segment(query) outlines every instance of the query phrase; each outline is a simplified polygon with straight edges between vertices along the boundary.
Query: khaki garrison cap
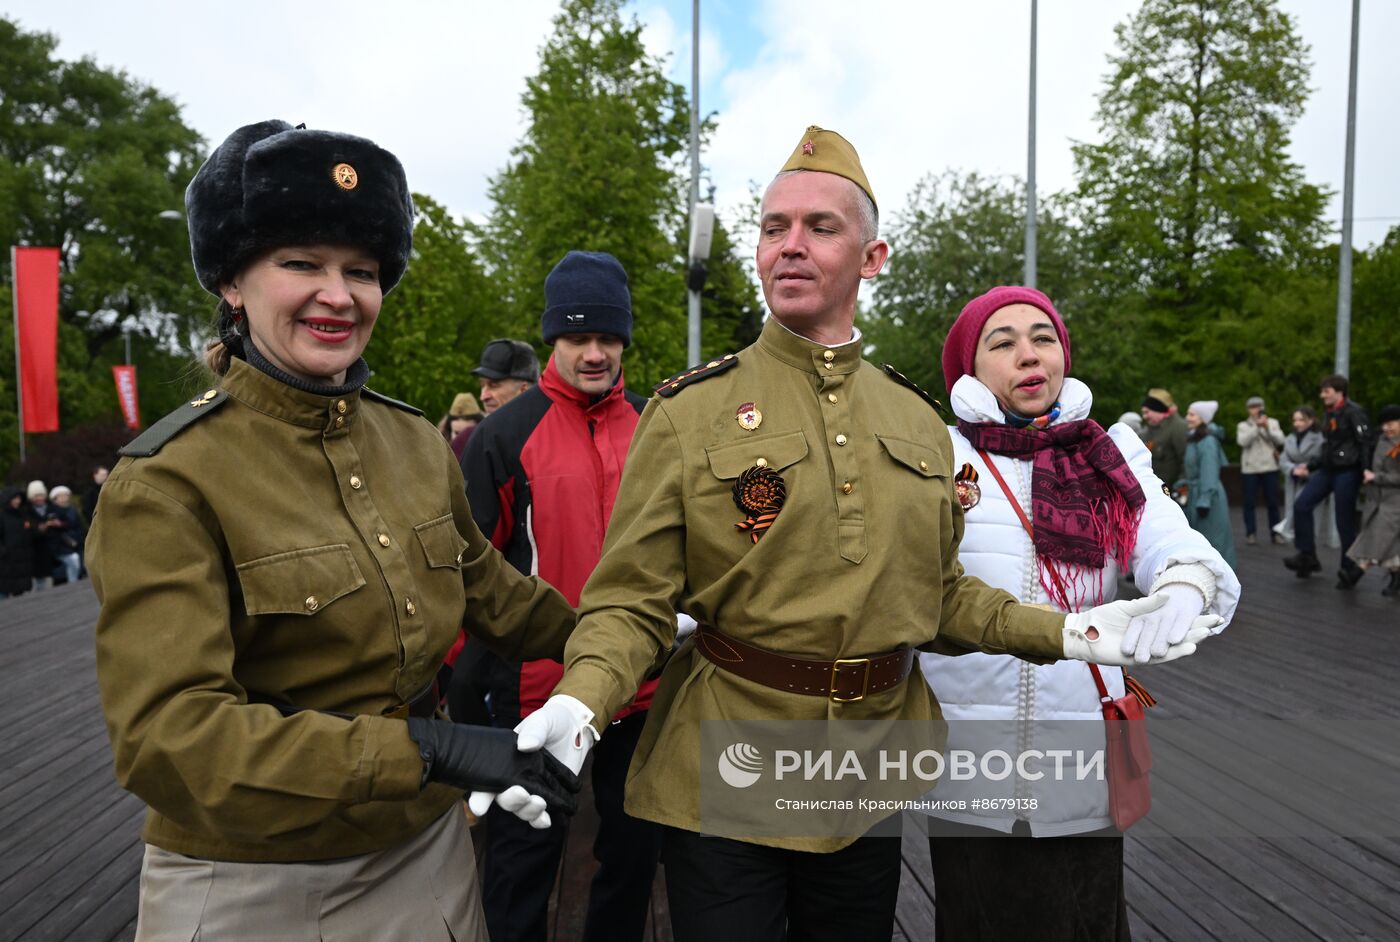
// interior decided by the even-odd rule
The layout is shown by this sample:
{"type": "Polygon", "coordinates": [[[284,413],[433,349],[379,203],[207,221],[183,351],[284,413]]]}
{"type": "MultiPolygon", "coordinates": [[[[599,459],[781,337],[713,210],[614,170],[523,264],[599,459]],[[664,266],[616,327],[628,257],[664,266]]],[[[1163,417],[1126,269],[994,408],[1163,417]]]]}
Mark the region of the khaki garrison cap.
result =
{"type": "Polygon", "coordinates": [[[841,176],[853,182],[864,191],[874,204],[878,205],[854,147],[838,133],[814,125],[807,128],[793,153],[779,172],[802,170],[825,172],[841,176]]]}

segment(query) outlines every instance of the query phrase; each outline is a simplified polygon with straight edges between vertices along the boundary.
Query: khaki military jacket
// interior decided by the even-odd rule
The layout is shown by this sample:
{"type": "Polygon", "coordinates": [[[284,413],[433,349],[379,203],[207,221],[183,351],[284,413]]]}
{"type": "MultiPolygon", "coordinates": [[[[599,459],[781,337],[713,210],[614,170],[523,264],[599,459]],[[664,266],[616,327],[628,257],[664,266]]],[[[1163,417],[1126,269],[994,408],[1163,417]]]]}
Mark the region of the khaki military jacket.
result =
{"type": "MultiPolygon", "coordinates": [[[[737,355],[737,365],[648,403],[634,437],[601,560],[581,595],[579,626],[566,648],[566,673],[556,692],[574,695],[604,719],[615,714],[673,643],[677,609],[718,630],[774,652],[812,659],[856,658],[938,642],[940,650],[978,650],[1051,659],[1061,657],[1063,616],[1018,605],[1012,596],[964,575],[955,553],[963,531],[963,514],[954,494],[949,433],[930,402],[860,358],[859,342],[829,349],[795,335],[770,318],[757,343],[737,355]],[[737,476],[761,460],[784,477],[787,502],[757,545],[734,525],[745,518],[730,496],[737,476]],[[735,416],[750,402],[763,418],[750,431],[735,416]]],[[[896,687],[851,703],[781,691],[746,680],[711,664],[687,641],[666,666],[629,772],[625,808],[636,817],[699,831],[700,720],[928,720],[939,716],[937,702],[917,671],[896,687]]],[[[755,841],[814,852],[836,850],[854,838],[794,837],[755,841]]]]}
{"type": "Polygon", "coordinates": [[[1153,473],[1166,485],[1173,488],[1184,476],[1187,435],[1186,421],[1179,415],[1173,413],[1156,426],[1145,425],[1144,443],[1151,453],[1153,473]]]}
{"type": "Polygon", "coordinates": [[[193,857],[246,861],[295,861],[343,857],[381,850],[414,836],[462,796],[441,785],[419,791],[423,764],[402,720],[384,717],[429,685],[462,624],[512,659],[560,656],[574,613],[559,593],[507,566],[474,525],[456,460],[441,437],[421,416],[361,392],[328,398],[293,389],[236,359],[215,395],[199,397],[184,410],[209,410],[149,457],[125,457],[112,469],[87,546],[88,564],[102,606],[97,627],[98,679],[119,782],[150,806],[143,838],[154,845],[193,857]],[[286,718],[274,706],[252,700],[297,705],[311,710],[286,718]],[[346,720],[316,710],[359,714],[346,720]]]}

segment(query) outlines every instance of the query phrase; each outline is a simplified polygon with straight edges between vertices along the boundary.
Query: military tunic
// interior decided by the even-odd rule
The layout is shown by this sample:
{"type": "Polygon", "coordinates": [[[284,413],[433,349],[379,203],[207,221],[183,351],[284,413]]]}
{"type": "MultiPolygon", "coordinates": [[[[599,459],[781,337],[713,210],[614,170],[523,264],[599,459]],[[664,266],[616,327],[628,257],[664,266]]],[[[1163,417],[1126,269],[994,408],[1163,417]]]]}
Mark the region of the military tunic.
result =
{"type": "Polygon", "coordinates": [[[1143,440],[1152,455],[1152,471],[1166,486],[1174,488],[1184,475],[1187,443],[1187,429],[1185,421],[1180,415],[1172,414],[1156,426],[1147,425],[1143,440]]]}
{"type": "Polygon", "coordinates": [[[364,391],[329,397],[300,392],[236,359],[215,395],[198,397],[186,410],[212,410],[148,457],[126,457],[112,470],[88,545],[88,565],[102,606],[97,627],[97,671],[119,782],[149,804],[144,840],[186,856],[233,861],[302,861],[346,857],[378,851],[414,837],[462,797],[458,790],[434,785],[420,791],[423,762],[401,719],[385,717],[429,685],[462,624],[512,659],[558,656],[575,619],[562,595],[506,565],[473,523],[458,465],[445,442],[425,419],[364,391]],[[310,709],[286,718],[269,701],[310,709]],[[349,721],[317,710],[359,714],[349,721]]]}
{"type": "MultiPolygon", "coordinates": [[[[556,692],[575,696],[602,718],[613,716],[673,643],[675,609],[703,624],[770,651],[810,659],[855,658],[933,643],[944,651],[974,649],[1049,659],[1061,657],[1063,616],[1017,605],[1012,596],[964,575],[956,555],[964,520],[953,491],[949,431],[926,399],[861,359],[859,342],[829,349],[800,337],[770,318],[757,342],[737,355],[737,365],[648,404],[636,431],[601,560],[581,595],[579,626],[566,648],[566,674],[556,692]],[[786,481],[787,501],[759,543],[734,527],[743,517],[730,495],[737,476],[761,461],[786,481]],[[762,419],[737,421],[750,402],[762,419]]],[[[688,830],[699,831],[699,720],[928,720],[939,716],[936,700],[917,673],[895,687],[850,703],[777,690],[739,677],[709,662],[687,641],[667,665],[628,776],[626,807],[631,815],[688,830]]],[[[799,850],[832,851],[852,842],[850,837],[791,837],[754,841],[799,850]]]]}

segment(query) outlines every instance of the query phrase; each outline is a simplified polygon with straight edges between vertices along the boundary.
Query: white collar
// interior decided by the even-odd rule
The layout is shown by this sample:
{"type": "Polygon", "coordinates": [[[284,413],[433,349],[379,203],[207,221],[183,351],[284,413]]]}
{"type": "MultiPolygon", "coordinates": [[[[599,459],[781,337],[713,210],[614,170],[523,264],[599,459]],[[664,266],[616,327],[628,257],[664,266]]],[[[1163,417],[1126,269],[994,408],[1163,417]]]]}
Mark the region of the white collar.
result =
{"type": "MultiPolygon", "coordinates": [[[[852,325],[852,337],[850,340],[836,344],[818,344],[829,349],[837,349],[852,344],[857,343],[861,340],[862,335],[858,327],[852,325]]],[[[780,327],[794,336],[798,337],[809,342],[814,342],[807,338],[786,327],[782,322],[774,318],[775,323],[780,327]]]]}
{"type": "MultiPolygon", "coordinates": [[[[988,422],[1006,424],[1006,417],[998,401],[992,392],[971,374],[965,374],[955,383],[950,394],[951,405],[954,413],[960,420],[977,423],[988,422]]],[[[1053,424],[1087,418],[1092,408],[1092,393],[1087,385],[1072,377],[1065,377],[1059,399],[1061,411],[1053,424]]]]}

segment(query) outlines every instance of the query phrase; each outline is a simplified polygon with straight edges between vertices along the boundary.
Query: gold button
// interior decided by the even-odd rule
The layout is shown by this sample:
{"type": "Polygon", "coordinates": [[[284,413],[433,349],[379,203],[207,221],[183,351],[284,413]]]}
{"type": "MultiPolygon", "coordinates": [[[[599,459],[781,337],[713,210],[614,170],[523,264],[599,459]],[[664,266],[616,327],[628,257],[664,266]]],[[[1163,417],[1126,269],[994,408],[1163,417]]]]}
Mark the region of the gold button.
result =
{"type": "Polygon", "coordinates": [[[826,362],[824,365],[826,369],[830,370],[833,369],[833,364],[830,362],[826,362]]]}
{"type": "Polygon", "coordinates": [[[838,434],[835,439],[836,444],[839,446],[843,446],[847,444],[847,437],[843,434],[838,434]]]}
{"type": "Polygon", "coordinates": [[[842,493],[848,495],[853,492],[853,485],[848,481],[842,485],[841,489],[842,493]]]}
{"type": "Polygon", "coordinates": [[[407,613],[411,616],[416,614],[416,608],[411,599],[405,599],[405,608],[407,613]]]}
{"type": "Polygon", "coordinates": [[[464,552],[459,552],[456,557],[456,563],[460,566],[463,560],[464,552]]]}
{"type": "Polygon", "coordinates": [[[767,467],[768,463],[766,458],[760,457],[756,459],[755,463],[757,467],[762,468],[767,467]]]}
{"type": "Polygon", "coordinates": [[[826,361],[830,362],[834,360],[835,355],[833,351],[828,349],[829,350],[824,351],[823,356],[826,361]]]}
{"type": "Polygon", "coordinates": [[[338,429],[343,427],[345,423],[345,419],[341,416],[337,416],[335,419],[334,426],[338,429]]]}
{"type": "Polygon", "coordinates": [[[305,607],[308,612],[314,612],[318,610],[320,604],[318,600],[315,596],[308,596],[305,601],[305,607]]]}
{"type": "Polygon", "coordinates": [[[380,533],[377,538],[381,546],[386,547],[390,547],[390,539],[386,534],[380,533]]]}
{"type": "Polygon", "coordinates": [[[834,394],[828,394],[828,401],[833,404],[836,404],[838,401],[838,397],[834,394]]]}
{"type": "Polygon", "coordinates": [[[360,489],[362,486],[362,480],[358,476],[352,475],[349,480],[350,486],[354,489],[360,489]]]}
{"type": "Polygon", "coordinates": [[[336,410],[341,414],[345,414],[347,411],[347,405],[346,401],[342,399],[337,401],[336,406],[336,410]]]}
{"type": "Polygon", "coordinates": [[[919,461],[919,467],[921,471],[928,472],[929,468],[928,464],[924,461],[919,461]]]}

